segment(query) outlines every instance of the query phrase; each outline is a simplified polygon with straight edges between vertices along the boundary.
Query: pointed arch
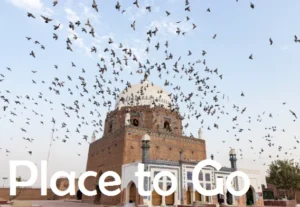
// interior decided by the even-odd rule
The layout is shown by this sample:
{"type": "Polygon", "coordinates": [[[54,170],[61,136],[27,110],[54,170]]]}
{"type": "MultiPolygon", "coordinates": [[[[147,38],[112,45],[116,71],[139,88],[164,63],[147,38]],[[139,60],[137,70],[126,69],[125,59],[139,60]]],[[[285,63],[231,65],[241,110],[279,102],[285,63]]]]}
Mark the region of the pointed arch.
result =
{"type": "Polygon", "coordinates": [[[99,185],[98,183],[99,179],[103,173],[102,170],[100,170],[97,175],[96,179],[96,183],[95,186],[97,194],[96,195],[94,199],[94,203],[99,204],[101,200],[101,196],[102,194],[100,190],[99,185]]]}
{"type": "Polygon", "coordinates": [[[130,181],[127,185],[126,190],[126,194],[125,203],[129,203],[135,205],[135,206],[139,204],[139,196],[137,186],[134,181],[130,181]]]}
{"type": "Polygon", "coordinates": [[[246,205],[255,205],[255,192],[254,188],[250,185],[250,186],[246,194],[246,205]]]}

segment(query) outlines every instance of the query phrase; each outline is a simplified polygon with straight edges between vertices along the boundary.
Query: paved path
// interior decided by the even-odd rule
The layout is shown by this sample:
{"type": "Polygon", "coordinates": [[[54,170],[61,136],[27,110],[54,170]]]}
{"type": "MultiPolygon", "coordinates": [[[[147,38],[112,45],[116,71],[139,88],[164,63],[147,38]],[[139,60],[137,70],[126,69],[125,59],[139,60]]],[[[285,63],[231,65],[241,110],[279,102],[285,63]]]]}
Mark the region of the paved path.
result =
{"type": "MultiPolygon", "coordinates": [[[[105,207],[102,205],[98,205],[83,203],[74,202],[56,201],[32,201],[33,206],[37,206],[46,207],[105,207]]],[[[12,207],[9,205],[0,205],[0,207],[12,207]]],[[[109,206],[104,206],[107,207],[109,206]]]]}

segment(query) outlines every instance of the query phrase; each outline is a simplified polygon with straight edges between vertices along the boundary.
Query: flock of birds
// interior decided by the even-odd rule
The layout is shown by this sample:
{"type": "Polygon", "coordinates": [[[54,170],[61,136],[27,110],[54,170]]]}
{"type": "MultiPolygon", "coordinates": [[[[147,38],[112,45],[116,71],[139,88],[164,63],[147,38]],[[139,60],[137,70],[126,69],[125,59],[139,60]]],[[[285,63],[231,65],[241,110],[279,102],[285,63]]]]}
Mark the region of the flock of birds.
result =
{"type": "MultiPolygon", "coordinates": [[[[102,135],[104,118],[102,110],[110,111],[121,90],[114,85],[120,84],[127,89],[132,86],[130,81],[122,78],[129,71],[123,68],[133,66],[138,70],[129,72],[132,77],[139,75],[151,78],[156,76],[160,79],[164,79],[164,86],[173,89],[169,95],[173,103],[169,105],[169,109],[181,111],[185,105],[183,130],[187,130],[191,119],[198,121],[205,130],[219,130],[218,120],[223,116],[232,117],[232,128],[225,131],[234,135],[235,139],[239,142],[244,131],[251,131],[251,126],[247,129],[239,127],[239,120],[241,116],[247,116],[247,108],[234,104],[230,106],[226,103],[222,104],[222,100],[227,100],[227,96],[220,91],[217,86],[211,84],[210,80],[214,78],[221,82],[223,75],[218,69],[211,69],[205,58],[207,52],[203,49],[201,58],[185,63],[185,58],[172,53],[168,49],[170,42],[158,42],[152,47],[153,38],[159,36],[160,31],[156,26],[145,33],[145,41],[149,46],[145,47],[145,52],[164,50],[165,56],[165,61],[155,63],[149,60],[140,60],[131,48],[127,47],[111,38],[107,40],[108,45],[118,44],[118,48],[107,47],[103,51],[109,58],[102,57],[95,65],[97,72],[94,77],[94,83],[86,82],[86,70],[82,67],[80,76],[75,78],[71,71],[67,77],[55,77],[39,82],[34,79],[39,70],[32,70],[31,84],[44,85],[58,98],[52,100],[44,96],[43,90],[35,95],[17,95],[12,99],[7,97],[11,90],[1,88],[1,83],[7,80],[5,75],[15,70],[9,66],[0,73],[0,101],[2,108],[0,119],[14,124],[14,117],[22,115],[23,110],[29,110],[30,106],[35,106],[36,110],[32,109],[31,113],[40,119],[39,124],[43,126],[45,122],[53,123],[53,132],[64,131],[64,136],[53,138],[54,141],[68,142],[72,140],[71,132],[77,133],[82,139],[77,143],[81,146],[83,142],[89,142],[91,132],[82,133],[82,127],[86,125],[92,126],[98,137],[102,135]],[[38,111],[38,106],[42,100],[49,105],[50,109],[54,111],[53,106],[60,106],[65,116],[69,122],[77,122],[76,128],[71,129],[68,122],[57,120],[53,117],[44,117],[42,111],[38,111]],[[193,91],[185,92],[177,81],[172,81],[178,78],[187,81],[194,86],[193,91]],[[61,103],[59,95],[67,92],[71,99],[77,94],[80,98],[73,101],[73,104],[61,103]],[[215,121],[212,125],[206,125],[205,116],[214,117],[215,121]],[[113,74],[113,79],[107,79],[107,74],[113,74]],[[233,117],[229,110],[233,110],[236,114],[233,117]],[[85,110],[89,111],[89,117],[85,115],[85,110]],[[200,70],[200,66],[205,68],[200,70]]],[[[58,23],[51,25],[53,19],[42,14],[40,18],[53,29],[52,37],[55,41],[61,38],[65,38],[66,50],[73,52],[74,43],[79,38],[74,32],[72,37],[61,37],[59,30],[62,24],[58,23]]],[[[74,22],[69,21],[68,29],[90,35],[90,38],[97,38],[97,32],[90,19],[74,22]]],[[[267,134],[263,137],[270,147],[277,147],[280,152],[283,148],[272,141],[273,133],[280,130],[277,126],[265,127],[267,134]]],[[[247,122],[250,126],[254,121],[261,122],[265,117],[273,118],[272,113],[263,112],[255,118],[248,115],[247,122]]],[[[19,129],[23,134],[23,140],[32,143],[36,140],[30,136],[30,132],[24,126],[19,129]]],[[[40,46],[42,51],[47,47],[31,37],[26,37],[26,40],[40,46]]],[[[183,9],[188,14],[192,9],[190,2],[186,0],[183,9]]],[[[116,2],[115,9],[122,14],[126,12],[120,3],[116,2]]],[[[90,4],[94,12],[99,12],[98,3],[94,0],[90,4]]],[[[178,26],[175,34],[184,36],[188,33],[178,26]]],[[[291,110],[287,110],[293,121],[297,121],[297,114],[291,110]]],[[[39,58],[39,52],[32,50],[28,54],[33,58],[39,58]]],[[[91,46],[90,52],[95,55],[101,50],[95,46],[91,46]]],[[[27,17],[35,20],[40,17],[28,11],[27,17]]],[[[129,27],[134,31],[138,30],[135,19],[129,27]]],[[[267,155],[262,147],[259,151],[259,156],[265,155],[273,159],[272,155],[267,155]]],[[[132,4],[138,9],[142,8],[139,1],[135,0],[132,4]]],[[[176,21],[177,26],[183,21],[189,22],[191,17],[187,16],[184,20],[176,21]]],[[[75,61],[70,63],[70,68],[79,68],[75,61]]],[[[172,15],[172,11],[163,11],[167,18],[172,15]]],[[[26,117],[25,126],[31,124],[31,118],[26,117]]],[[[6,156],[10,156],[11,150],[4,148],[6,156]]],[[[53,1],[53,7],[59,6],[59,0],[53,1]]],[[[197,28],[196,23],[190,23],[192,30],[197,28]]],[[[151,5],[144,7],[148,12],[152,11],[151,5]]],[[[298,38],[295,34],[294,43],[300,43],[298,38]]],[[[189,50],[185,56],[192,56],[193,52],[189,50]]],[[[54,69],[60,70],[59,64],[54,64],[54,69]]],[[[250,9],[255,9],[255,5],[250,2],[250,9]]],[[[30,155],[34,154],[33,150],[26,149],[30,155]]],[[[270,36],[268,44],[273,45],[273,41],[270,36]]],[[[252,140],[249,138],[250,148],[253,149],[252,140]]],[[[135,95],[140,96],[145,89],[141,88],[140,93],[135,95]]],[[[239,149],[241,159],[243,156],[243,150],[239,149]]],[[[250,54],[249,59],[253,61],[254,55],[250,54]]],[[[214,34],[211,39],[216,39],[218,34],[214,34]]],[[[212,12],[211,8],[207,8],[206,12],[212,12]]],[[[245,98],[245,94],[241,92],[240,96],[245,98]]],[[[286,150],[285,155],[289,155],[290,151],[286,150]]],[[[294,142],[299,143],[296,137],[294,142]]],[[[158,104],[153,101],[153,105],[158,104]]],[[[193,133],[188,136],[193,137],[193,133]]],[[[128,100],[119,100],[124,102],[128,100]]],[[[221,141],[225,143],[226,139],[221,141]]]]}

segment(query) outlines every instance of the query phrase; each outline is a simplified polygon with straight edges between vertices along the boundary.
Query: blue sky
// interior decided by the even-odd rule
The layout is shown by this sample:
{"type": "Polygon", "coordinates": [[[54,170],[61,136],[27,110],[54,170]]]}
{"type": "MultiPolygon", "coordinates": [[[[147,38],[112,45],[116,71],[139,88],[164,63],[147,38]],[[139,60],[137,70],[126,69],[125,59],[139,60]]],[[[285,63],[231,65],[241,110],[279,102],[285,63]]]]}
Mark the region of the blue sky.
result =
{"type": "MultiPolygon", "coordinates": [[[[61,170],[74,170],[79,174],[85,171],[88,148],[88,144],[82,139],[82,135],[91,136],[94,129],[91,125],[81,127],[81,134],[74,132],[79,122],[75,116],[71,119],[66,118],[60,103],[72,104],[76,100],[88,107],[81,109],[80,114],[89,123],[93,120],[99,121],[98,116],[88,113],[96,107],[88,103],[88,98],[96,94],[92,87],[95,83],[95,75],[99,76],[97,64],[103,56],[109,69],[104,77],[107,81],[112,80],[114,84],[103,83],[104,89],[118,87],[121,91],[126,85],[114,81],[113,70],[119,70],[119,66],[112,68],[109,63],[111,57],[109,53],[104,53],[105,48],[114,49],[120,60],[124,56],[118,48],[120,42],[125,47],[131,48],[138,60],[144,64],[148,58],[152,64],[166,61],[170,75],[163,71],[161,80],[156,70],[151,71],[149,79],[162,87],[166,79],[171,81],[174,85],[165,87],[170,93],[174,93],[173,88],[178,84],[184,93],[197,92],[194,82],[188,81],[189,75],[185,75],[182,80],[178,74],[173,80],[172,66],[180,56],[179,69],[183,64],[187,67],[189,62],[205,59],[210,69],[218,68],[219,73],[223,75],[223,81],[215,75],[210,75],[204,72],[205,66],[201,64],[195,64],[195,70],[199,72],[201,78],[210,77],[208,83],[212,88],[215,84],[220,92],[219,103],[229,115],[209,116],[204,113],[200,120],[185,120],[183,124],[190,122],[185,134],[193,133],[195,137],[199,128],[203,127],[203,135],[207,143],[207,155],[214,154],[216,160],[225,165],[229,165],[227,154],[231,147],[242,150],[243,158],[239,160],[238,165],[265,170],[264,164],[268,164],[278,155],[282,158],[295,158],[298,162],[300,156],[294,146],[298,147],[294,137],[299,138],[298,121],[294,122],[289,110],[299,112],[300,99],[297,95],[299,90],[299,54],[300,43],[294,43],[294,35],[300,36],[300,28],[296,26],[300,1],[292,0],[287,3],[279,0],[267,1],[252,1],[256,8],[251,10],[249,1],[218,1],[214,0],[190,1],[191,12],[184,11],[185,1],[176,0],[160,1],[139,1],[140,9],[136,8],[131,1],[119,1],[122,9],[127,10],[122,14],[115,9],[116,1],[98,1],[99,13],[91,8],[92,1],[60,1],[56,7],[52,6],[50,1],[34,0],[3,0],[0,4],[2,30],[0,34],[1,48],[0,74],[5,76],[4,81],[0,83],[0,92],[12,102],[7,112],[0,111],[1,140],[0,149],[0,177],[8,176],[8,160],[29,159],[39,165],[41,159],[47,159],[52,126],[51,120],[54,116],[58,124],[54,137],[58,137],[52,145],[49,166],[49,174],[61,170]],[[73,33],[68,27],[69,21],[73,22],[80,20],[83,25],[89,17],[96,33],[96,39],[80,31],[82,26],[75,29],[78,39],[73,41],[73,33]],[[55,76],[66,83],[59,97],[48,89],[55,76]],[[89,94],[81,98],[75,85],[81,85],[78,76],[84,76],[89,94]],[[60,141],[65,135],[65,131],[60,128],[62,122],[67,123],[70,130],[68,136],[72,138],[65,144],[60,141]],[[23,106],[16,106],[13,102],[18,95],[24,97],[28,95],[36,100],[31,101],[22,98],[23,106]],[[146,40],[146,31],[158,28],[157,36],[152,38],[150,45],[146,40]],[[238,115],[238,128],[245,129],[241,134],[232,129],[232,118],[238,115]],[[165,60],[165,40],[169,42],[168,53],[173,53],[174,59],[170,61],[165,60]],[[240,110],[247,106],[246,113],[242,116],[233,109],[233,104],[240,106],[240,110]],[[270,147],[262,137],[271,133],[274,146],[270,147]],[[72,41],[73,52],[67,51],[65,41],[68,36],[72,41]],[[40,17],[41,14],[54,19],[51,23],[45,24],[40,17]],[[13,117],[14,123],[10,123],[10,111],[15,111],[19,116],[13,117]],[[175,34],[177,27],[186,32],[185,36],[175,34]],[[38,99],[39,92],[43,93],[43,99],[51,100],[53,104],[38,99]],[[36,139],[32,144],[23,140],[23,136],[36,139]],[[36,39],[47,48],[41,51],[40,45],[33,44],[36,39]],[[271,132],[264,129],[276,125],[277,131],[271,132]],[[98,50],[97,54],[89,52],[92,46],[96,46],[98,50]],[[61,23],[60,30],[53,31],[53,25],[61,23]],[[37,19],[28,18],[26,12],[32,12],[37,19]],[[135,19],[136,31],[132,30],[130,26],[135,19]],[[60,37],[56,42],[52,37],[54,32],[60,37]],[[35,51],[36,59],[29,56],[30,51],[35,51]],[[151,14],[144,8],[150,5],[152,9],[151,14]],[[258,115],[262,115],[262,122],[256,122],[258,115]],[[161,47],[157,52],[155,46],[159,41],[161,47]],[[11,150],[10,156],[6,156],[5,149],[11,150]],[[26,118],[30,118],[30,126],[25,124],[26,118]],[[27,129],[26,135],[20,131],[22,127],[27,129]],[[108,44],[109,37],[114,40],[114,44],[108,44]],[[214,123],[219,124],[219,129],[212,128],[214,123]],[[68,75],[72,76],[72,83],[66,79],[68,75]],[[68,93],[67,88],[74,92],[73,97],[68,93]],[[249,116],[253,117],[251,123],[246,122],[249,116]],[[269,37],[275,42],[269,46],[269,37]],[[33,110],[44,116],[35,116],[33,110]],[[283,146],[282,152],[278,152],[278,146],[283,146]],[[259,152],[262,147],[264,151],[260,158],[259,152]],[[149,55],[145,51],[148,45],[150,49],[149,55]],[[166,16],[165,10],[171,12],[170,16],[166,16]],[[205,121],[202,127],[200,122],[203,117],[205,121]],[[83,67],[87,71],[83,75],[81,71],[83,67]],[[25,40],[27,36],[32,37],[31,41],[25,40]],[[208,52],[203,58],[202,50],[208,52]],[[59,65],[59,70],[54,69],[54,65],[59,65]],[[28,155],[28,151],[33,151],[33,156],[28,155]],[[75,63],[77,67],[71,67],[71,62],[75,63]],[[189,49],[193,54],[187,57],[189,49]],[[241,92],[245,92],[245,97],[240,96],[241,92]],[[248,59],[252,53],[254,60],[248,59]],[[31,84],[33,79],[39,84],[31,84]],[[191,17],[189,21],[185,21],[187,16],[191,17]],[[193,23],[198,26],[192,30],[193,23]],[[31,70],[39,71],[34,75],[31,70]],[[11,73],[5,67],[11,67],[11,73]],[[208,7],[212,12],[205,12],[208,7]],[[274,118],[268,117],[271,112],[274,118]],[[40,121],[46,123],[41,126],[40,121]],[[213,129],[207,131],[208,126],[213,129]],[[218,36],[213,39],[214,33],[218,36]],[[42,84],[43,79],[47,84],[42,84]],[[226,98],[221,98],[224,93],[226,98]]],[[[123,65],[123,70],[118,78],[133,84],[142,80],[143,76],[136,73],[138,65],[131,60],[127,67],[123,65]]],[[[201,94],[193,100],[199,105],[199,101],[215,104],[211,95],[205,96],[201,94]]],[[[180,103],[180,114],[189,114],[186,104],[180,103]]],[[[105,118],[107,107],[100,107],[101,119],[105,118]]],[[[25,169],[19,172],[25,178],[29,176],[25,169]]],[[[115,101],[107,94],[105,100],[111,100],[114,106],[115,101]]],[[[98,102],[103,103],[102,96],[95,96],[98,102]]],[[[0,103],[1,109],[5,104],[1,99],[0,103]]],[[[100,131],[96,137],[102,137],[100,131]]]]}

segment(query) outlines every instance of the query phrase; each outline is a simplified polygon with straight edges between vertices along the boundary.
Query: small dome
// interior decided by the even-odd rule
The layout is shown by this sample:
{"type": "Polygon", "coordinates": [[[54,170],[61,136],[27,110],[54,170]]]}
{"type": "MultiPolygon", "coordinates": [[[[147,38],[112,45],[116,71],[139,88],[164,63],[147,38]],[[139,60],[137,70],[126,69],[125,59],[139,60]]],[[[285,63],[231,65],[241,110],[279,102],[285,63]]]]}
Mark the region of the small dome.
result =
{"type": "Polygon", "coordinates": [[[236,155],[236,153],[235,149],[231,149],[229,153],[229,155],[236,155]]]}
{"type": "Polygon", "coordinates": [[[150,136],[148,134],[144,134],[146,135],[143,135],[142,140],[143,141],[150,141],[150,136]]]}
{"type": "Polygon", "coordinates": [[[133,85],[122,91],[119,96],[118,100],[116,103],[116,108],[120,108],[126,106],[141,106],[150,105],[150,107],[154,107],[154,102],[156,106],[161,106],[165,108],[169,109],[172,102],[170,97],[169,96],[168,92],[161,87],[149,82],[147,80],[142,83],[133,85]]]}

